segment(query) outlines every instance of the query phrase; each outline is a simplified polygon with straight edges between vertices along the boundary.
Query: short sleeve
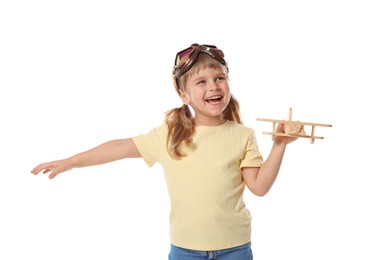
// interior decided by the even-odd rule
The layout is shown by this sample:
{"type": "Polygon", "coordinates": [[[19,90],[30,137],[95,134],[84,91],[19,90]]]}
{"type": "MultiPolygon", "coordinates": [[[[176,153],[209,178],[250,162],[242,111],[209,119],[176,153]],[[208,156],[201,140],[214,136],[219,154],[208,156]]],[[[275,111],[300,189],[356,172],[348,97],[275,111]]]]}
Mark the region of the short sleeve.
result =
{"type": "Polygon", "coordinates": [[[245,152],[240,164],[240,168],[247,167],[260,167],[263,163],[263,158],[260,152],[259,151],[255,134],[253,129],[251,129],[248,138],[245,152]]]}
{"type": "Polygon", "coordinates": [[[133,140],[136,146],[142,157],[149,167],[153,166],[157,162],[159,161],[162,152],[166,150],[167,126],[164,122],[160,127],[152,129],[150,132],[133,137],[133,140]]]}

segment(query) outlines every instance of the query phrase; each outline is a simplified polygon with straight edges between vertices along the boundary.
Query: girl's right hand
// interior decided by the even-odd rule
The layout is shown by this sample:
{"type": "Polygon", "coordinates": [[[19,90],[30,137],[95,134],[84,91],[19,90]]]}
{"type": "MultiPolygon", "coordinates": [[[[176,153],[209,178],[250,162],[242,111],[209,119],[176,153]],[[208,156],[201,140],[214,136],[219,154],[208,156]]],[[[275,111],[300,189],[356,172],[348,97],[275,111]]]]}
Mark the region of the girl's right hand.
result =
{"type": "Polygon", "coordinates": [[[47,176],[51,179],[52,179],[58,175],[60,173],[70,170],[71,168],[69,161],[70,160],[65,159],[63,160],[59,160],[40,164],[34,168],[31,172],[32,174],[36,175],[41,172],[45,174],[50,172],[49,176],[47,176]]]}

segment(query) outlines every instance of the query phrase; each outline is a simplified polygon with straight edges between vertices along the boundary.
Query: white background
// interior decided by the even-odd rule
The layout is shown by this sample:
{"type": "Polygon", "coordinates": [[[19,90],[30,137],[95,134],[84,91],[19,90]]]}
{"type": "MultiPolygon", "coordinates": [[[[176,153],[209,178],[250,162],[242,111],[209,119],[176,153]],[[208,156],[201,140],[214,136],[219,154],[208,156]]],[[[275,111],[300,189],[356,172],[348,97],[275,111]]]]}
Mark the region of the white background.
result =
{"type": "Polygon", "coordinates": [[[101,166],[73,170],[50,180],[44,175],[35,176],[29,173],[32,168],[42,162],[66,157],[93,147],[110,139],[129,137],[144,133],[161,123],[165,110],[182,105],[171,84],[171,70],[176,52],[195,42],[216,45],[224,50],[230,69],[230,84],[233,93],[240,101],[244,123],[256,130],[260,150],[266,159],[272,144],[270,136],[261,133],[271,129],[271,123],[256,121],[257,117],[284,119],[292,106],[294,120],[332,124],[333,128],[316,128],[316,133],[326,138],[311,145],[309,139],[300,139],[288,146],[279,176],[269,195],[259,198],[246,191],[246,203],[253,216],[253,250],[255,259],[389,259],[390,223],[389,202],[390,198],[388,156],[389,106],[387,93],[390,83],[390,10],[385,1],[302,1],[156,1],[1,1],[0,6],[0,111],[1,118],[0,227],[0,259],[118,259],[166,259],[169,251],[169,203],[162,172],[158,165],[149,169],[141,159],[125,160],[101,166]]]}

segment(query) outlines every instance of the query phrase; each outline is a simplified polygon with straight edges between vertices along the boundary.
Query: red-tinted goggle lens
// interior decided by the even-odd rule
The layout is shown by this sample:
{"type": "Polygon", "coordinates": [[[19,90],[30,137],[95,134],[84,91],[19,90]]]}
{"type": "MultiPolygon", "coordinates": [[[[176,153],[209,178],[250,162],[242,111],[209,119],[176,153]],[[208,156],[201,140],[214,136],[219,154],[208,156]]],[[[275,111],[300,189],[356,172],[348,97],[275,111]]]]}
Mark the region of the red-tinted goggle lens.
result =
{"type": "Polygon", "coordinates": [[[223,65],[227,67],[227,63],[224,59],[224,53],[215,46],[213,45],[208,45],[192,44],[190,47],[178,52],[175,59],[175,63],[173,73],[174,77],[179,77],[189,70],[197,60],[199,55],[201,52],[205,53],[209,55],[218,61],[223,65]]]}

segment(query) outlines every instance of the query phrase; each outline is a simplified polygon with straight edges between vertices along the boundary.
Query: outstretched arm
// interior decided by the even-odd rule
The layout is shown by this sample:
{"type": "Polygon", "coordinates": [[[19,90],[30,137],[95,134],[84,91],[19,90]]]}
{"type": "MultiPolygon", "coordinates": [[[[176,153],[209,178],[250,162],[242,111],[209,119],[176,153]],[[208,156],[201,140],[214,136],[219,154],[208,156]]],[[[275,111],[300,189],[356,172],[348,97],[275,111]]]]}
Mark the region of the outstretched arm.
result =
{"type": "Polygon", "coordinates": [[[138,150],[133,141],[131,137],[127,139],[120,139],[109,141],[87,151],[77,154],[66,159],[43,163],[35,167],[31,172],[36,175],[40,172],[47,173],[51,172],[49,176],[50,179],[54,178],[58,174],[75,168],[84,167],[102,164],[126,158],[137,158],[142,157],[138,150]]]}
{"type": "MultiPolygon", "coordinates": [[[[271,188],[278,175],[285,151],[287,144],[297,139],[296,138],[288,137],[283,137],[280,136],[276,137],[272,148],[267,160],[263,163],[261,167],[246,167],[242,169],[244,181],[251,192],[258,196],[262,196],[266,195],[271,188]]],[[[284,125],[279,123],[277,130],[279,132],[284,132],[284,125]]]]}

